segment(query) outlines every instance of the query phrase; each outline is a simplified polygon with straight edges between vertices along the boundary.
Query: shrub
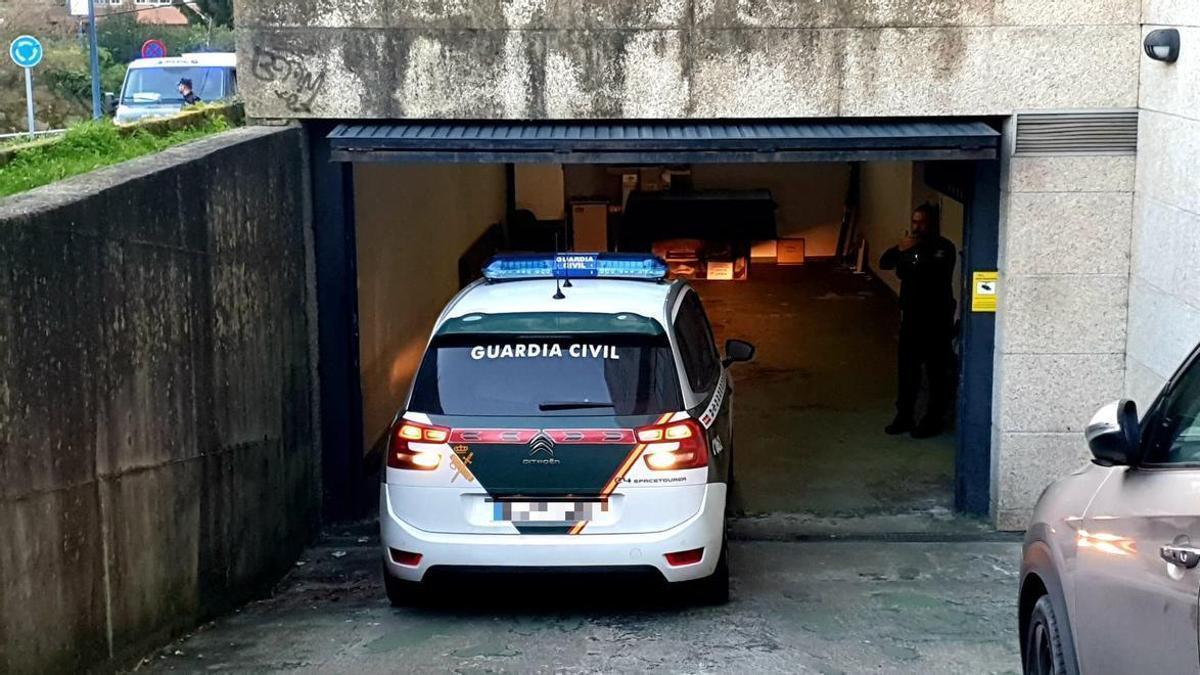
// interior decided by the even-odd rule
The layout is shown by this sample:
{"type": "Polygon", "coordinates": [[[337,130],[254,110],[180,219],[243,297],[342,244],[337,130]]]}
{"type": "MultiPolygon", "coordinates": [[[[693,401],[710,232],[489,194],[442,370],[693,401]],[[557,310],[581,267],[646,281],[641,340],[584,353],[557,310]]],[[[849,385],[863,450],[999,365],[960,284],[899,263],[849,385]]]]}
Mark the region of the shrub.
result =
{"type": "MultiPolygon", "coordinates": [[[[64,97],[72,98],[86,105],[86,109],[90,112],[91,96],[91,84],[89,55],[85,47],[73,42],[58,42],[47,46],[43,63],[39,68],[40,74],[52,90],[64,97]]],[[[124,64],[115,62],[110,51],[106,49],[100,49],[99,58],[101,73],[101,90],[108,92],[118,91],[123,81],[126,68],[124,64]]]]}
{"type": "Polygon", "coordinates": [[[57,142],[40,142],[9,150],[11,157],[7,164],[0,166],[0,196],[10,195],[112,164],[155,152],[174,145],[228,129],[230,125],[225,118],[217,115],[197,117],[195,124],[188,128],[168,130],[159,135],[141,128],[125,134],[108,120],[82,122],[74,126],[57,142]]]}

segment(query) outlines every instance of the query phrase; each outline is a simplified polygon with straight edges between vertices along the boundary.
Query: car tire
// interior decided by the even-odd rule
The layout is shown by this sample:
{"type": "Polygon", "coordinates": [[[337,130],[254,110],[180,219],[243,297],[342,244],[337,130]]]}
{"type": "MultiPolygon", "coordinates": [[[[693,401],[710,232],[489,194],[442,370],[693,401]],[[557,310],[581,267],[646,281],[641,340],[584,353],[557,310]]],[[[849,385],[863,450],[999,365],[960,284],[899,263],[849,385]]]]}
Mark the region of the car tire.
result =
{"type": "Polygon", "coordinates": [[[419,604],[423,599],[423,586],[419,583],[396,578],[388,572],[385,562],[383,570],[383,578],[386,594],[392,607],[405,607],[419,604]]]}
{"type": "Polygon", "coordinates": [[[1074,669],[1068,669],[1058,621],[1050,597],[1044,594],[1035,604],[1030,615],[1025,634],[1022,638],[1024,643],[1023,658],[1023,671],[1025,675],[1074,675],[1074,669]]]}

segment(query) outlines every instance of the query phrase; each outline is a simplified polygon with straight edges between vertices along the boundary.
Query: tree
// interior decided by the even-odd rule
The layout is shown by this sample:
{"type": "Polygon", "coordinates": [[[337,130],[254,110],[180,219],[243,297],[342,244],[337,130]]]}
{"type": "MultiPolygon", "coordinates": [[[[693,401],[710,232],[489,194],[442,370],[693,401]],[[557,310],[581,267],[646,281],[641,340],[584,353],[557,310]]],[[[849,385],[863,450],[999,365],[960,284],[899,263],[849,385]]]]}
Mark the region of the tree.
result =
{"type": "Polygon", "coordinates": [[[193,24],[207,25],[210,18],[214,26],[233,28],[233,0],[192,0],[188,3],[183,3],[178,6],[193,24]]]}
{"type": "Polygon", "coordinates": [[[167,46],[169,55],[197,51],[232,51],[234,47],[234,37],[231,28],[216,26],[210,31],[205,23],[182,26],[164,26],[138,23],[133,13],[104,17],[98,24],[98,42],[101,47],[111,52],[115,62],[124,63],[140,57],[141,46],[149,38],[161,39],[167,46]]]}

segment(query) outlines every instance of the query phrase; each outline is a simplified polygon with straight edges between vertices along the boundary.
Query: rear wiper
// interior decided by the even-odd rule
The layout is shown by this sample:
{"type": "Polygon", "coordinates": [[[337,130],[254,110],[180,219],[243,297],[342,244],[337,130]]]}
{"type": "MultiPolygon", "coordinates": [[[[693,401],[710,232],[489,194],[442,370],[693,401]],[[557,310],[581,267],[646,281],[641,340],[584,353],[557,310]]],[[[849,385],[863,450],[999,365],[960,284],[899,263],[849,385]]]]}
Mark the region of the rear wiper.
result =
{"type": "Polygon", "coordinates": [[[606,408],[616,407],[611,402],[563,401],[552,401],[540,403],[538,407],[540,411],[555,411],[575,409],[606,408]]]}

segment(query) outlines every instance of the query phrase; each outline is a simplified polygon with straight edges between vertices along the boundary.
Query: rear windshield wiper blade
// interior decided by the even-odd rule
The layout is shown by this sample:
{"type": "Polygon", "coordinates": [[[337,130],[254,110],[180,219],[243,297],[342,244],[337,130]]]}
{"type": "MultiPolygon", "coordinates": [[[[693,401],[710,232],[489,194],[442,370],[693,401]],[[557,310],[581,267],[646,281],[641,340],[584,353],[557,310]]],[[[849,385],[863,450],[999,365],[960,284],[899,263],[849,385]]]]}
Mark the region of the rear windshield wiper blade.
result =
{"type": "Polygon", "coordinates": [[[613,403],[609,402],[566,401],[550,401],[541,403],[538,406],[540,411],[555,411],[577,409],[604,408],[610,408],[615,407],[613,403]]]}

